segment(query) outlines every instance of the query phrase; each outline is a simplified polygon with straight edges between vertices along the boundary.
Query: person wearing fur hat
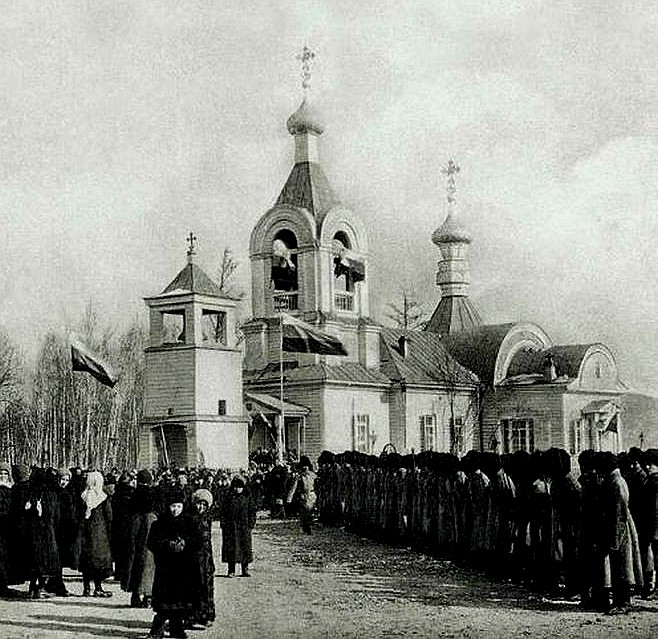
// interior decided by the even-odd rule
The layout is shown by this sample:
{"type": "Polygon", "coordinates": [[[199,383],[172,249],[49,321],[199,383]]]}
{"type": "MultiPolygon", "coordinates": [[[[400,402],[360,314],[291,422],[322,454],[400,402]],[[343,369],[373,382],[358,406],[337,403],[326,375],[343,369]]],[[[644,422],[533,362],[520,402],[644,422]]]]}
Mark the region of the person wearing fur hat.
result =
{"type": "Polygon", "coordinates": [[[187,637],[184,627],[186,620],[194,610],[198,583],[197,555],[200,544],[199,533],[193,520],[184,510],[185,497],[181,489],[174,487],[165,494],[165,512],[151,525],[147,546],[153,554],[155,562],[152,605],[155,614],[148,637],[163,638],[166,621],[169,620],[169,632],[171,637],[181,639],[187,637]]]}
{"type": "Polygon", "coordinates": [[[190,619],[191,624],[206,627],[210,626],[215,620],[214,591],[214,582],[215,568],[212,544],[212,519],[211,510],[213,503],[213,496],[209,490],[201,488],[192,493],[193,513],[193,518],[198,529],[201,544],[198,549],[199,586],[198,591],[198,599],[193,613],[190,619]]]}
{"type": "Polygon", "coordinates": [[[11,529],[11,489],[13,484],[11,480],[11,466],[5,462],[1,462],[0,465],[0,596],[6,596],[8,593],[8,586],[10,579],[9,558],[10,560],[10,538],[9,533],[11,529]]]}
{"type": "Polygon", "coordinates": [[[112,510],[108,497],[104,490],[104,478],[101,472],[95,471],[88,473],[86,487],[81,496],[80,558],[79,568],[83,576],[83,596],[91,596],[91,581],[95,582],[93,596],[98,597],[110,597],[112,593],[103,589],[101,582],[112,574],[111,536],[112,510]]]}
{"type": "Polygon", "coordinates": [[[79,510],[76,497],[70,484],[71,472],[64,467],[56,471],[56,484],[54,488],[58,504],[58,516],[55,529],[58,550],[60,561],[60,570],[58,574],[51,577],[46,586],[46,591],[57,595],[66,597],[70,594],[67,590],[63,581],[61,568],[66,567],[77,569],[77,562],[75,558],[75,547],[79,525],[79,510]]]}
{"type": "Polygon", "coordinates": [[[234,476],[231,482],[231,487],[222,505],[220,520],[222,531],[222,562],[228,565],[228,577],[234,577],[236,564],[241,563],[242,577],[249,577],[248,565],[253,562],[252,539],[252,531],[256,522],[256,508],[246,487],[244,479],[239,476],[234,476]]]}
{"type": "Polygon", "coordinates": [[[121,577],[121,586],[124,591],[131,593],[130,607],[146,608],[150,607],[155,569],[154,553],[146,546],[151,527],[157,518],[156,511],[159,504],[151,473],[147,470],[140,470],[136,475],[136,486],[131,495],[126,521],[125,546],[125,563],[123,573],[121,577]]]}
{"type": "Polygon", "coordinates": [[[311,535],[312,514],[316,503],[317,498],[315,490],[316,476],[312,469],[312,464],[308,456],[302,455],[298,465],[298,472],[291,485],[287,497],[287,502],[291,503],[294,497],[297,496],[299,500],[299,515],[300,525],[304,533],[311,535]]]}

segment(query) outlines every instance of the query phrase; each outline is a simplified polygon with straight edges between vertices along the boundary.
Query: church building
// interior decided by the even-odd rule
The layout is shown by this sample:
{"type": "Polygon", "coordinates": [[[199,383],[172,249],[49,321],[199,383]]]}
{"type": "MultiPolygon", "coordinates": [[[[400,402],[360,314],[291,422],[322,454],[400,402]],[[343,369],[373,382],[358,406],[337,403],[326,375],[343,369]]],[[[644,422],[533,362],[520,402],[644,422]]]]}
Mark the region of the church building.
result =
{"type": "Polygon", "coordinates": [[[437,282],[442,296],[424,330],[404,330],[384,327],[370,316],[368,238],[365,224],[358,214],[344,206],[327,178],[321,162],[322,119],[305,91],[304,99],[286,123],[294,144],[294,164],[273,206],[260,217],[252,231],[249,250],[251,266],[252,316],[242,327],[245,337],[244,379],[246,408],[250,417],[250,449],[275,447],[277,426],[283,418],[282,431],[285,448],[314,457],[325,449],[337,452],[350,449],[377,454],[390,444],[399,452],[434,450],[462,454],[472,448],[505,452],[561,447],[575,453],[588,447],[617,451],[623,446],[622,398],[629,389],[620,381],[614,357],[603,343],[556,345],[541,327],[531,323],[487,325],[469,298],[468,249],[472,239],[460,222],[456,207],[455,176],[459,168],[451,161],[444,170],[448,180],[446,221],[431,236],[439,251],[437,282]],[[342,341],[348,353],[347,357],[281,352],[281,312],[293,315],[342,341]]]}

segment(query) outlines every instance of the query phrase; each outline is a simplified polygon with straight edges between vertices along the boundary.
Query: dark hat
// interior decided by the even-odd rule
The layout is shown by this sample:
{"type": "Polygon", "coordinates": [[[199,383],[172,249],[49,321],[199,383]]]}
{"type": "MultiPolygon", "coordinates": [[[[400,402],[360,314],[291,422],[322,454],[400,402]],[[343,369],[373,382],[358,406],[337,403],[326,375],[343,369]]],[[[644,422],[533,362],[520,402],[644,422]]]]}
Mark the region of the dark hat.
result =
{"type": "Polygon", "coordinates": [[[244,488],[246,484],[245,485],[245,480],[240,476],[237,476],[237,475],[232,478],[231,483],[231,488],[235,488],[240,487],[244,488]]]}
{"type": "Polygon", "coordinates": [[[149,470],[145,469],[137,471],[136,477],[137,483],[142,484],[150,485],[153,481],[153,477],[149,470]]]}
{"type": "Polygon", "coordinates": [[[654,465],[658,466],[658,449],[653,448],[647,450],[643,452],[643,463],[646,465],[654,465]]]}
{"type": "Polygon", "coordinates": [[[184,504],[186,501],[185,495],[183,491],[175,487],[174,487],[166,492],[165,498],[165,502],[167,506],[168,506],[174,503],[179,503],[184,504]]]}
{"type": "Polygon", "coordinates": [[[14,474],[15,481],[18,483],[24,482],[29,480],[30,476],[30,469],[26,464],[20,464],[15,467],[14,474]]]}

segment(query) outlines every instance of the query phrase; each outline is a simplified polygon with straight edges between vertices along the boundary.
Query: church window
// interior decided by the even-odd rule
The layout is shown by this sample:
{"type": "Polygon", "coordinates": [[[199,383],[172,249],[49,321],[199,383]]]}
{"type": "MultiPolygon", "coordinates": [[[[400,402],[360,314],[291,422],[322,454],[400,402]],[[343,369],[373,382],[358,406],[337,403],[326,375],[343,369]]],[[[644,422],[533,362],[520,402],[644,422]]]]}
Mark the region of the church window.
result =
{"type": "Polygon", "coordinates": [[[296,291],[298,286],[297,265],[297,241],[295,235],[291,231],[283,229],[277,233],[272,245],[272,265],[271,278],[274,285],[274,289],[278,291],[296,291]]]}
{"type": "Polygon", "coordinates": [[[363,262],[352,253],[349,238],[344,232],[340,231],[333,236],[332,245],[334,280],[334,307],[339,311],[354,311],[354,295],[355,283],[363,280],[365,275],[365,268],[363,262]]]}
{"type": "Polygon", "coordinates": [[[437,450],[437,417],[434,413],[420,416],[420,424],[421,446],[421,450],[433,451],[437,450]]]}
{"type": "Polygon", "coordinates": [[[509,453],[521,450],[528,452],[534,452],[534,423],[532,419],[506,419],[502,421],[503,447],[503,452],[509,453]]]}
{"type": "Polygon", "coordinates": [[[209,344],[226,345],[227,341],[226,326],[226,313],[221,311],[209,310],[204,309],[202,312],[202,339],[204,343],[209,344]]]}
{"type": "Polygon", "coordinates": [[[595,366],[595,377],[598,379],[602,378],[601,377],[601,365],[598,361],[595,366]]]}
{"type": "Polygon", "coordinates": [[[184,310],[181,310],[165,312],[162,313],[162,344],[185,344],[185,315],[184,310]]]}
{"type": "Polygon", "coordinates": [[[464,428],[463,417],[455,417],[450,419],[450,429],[451,451],[454,454],[458,455],[464,452],[464,428]]]}
{"type": "Polygon", "coordinates": [[[356,414],[353,419],[353,432],[354,450],[365,453],[370,453],[371,450],[372,434],[370,430],[370,420],[368,414],[356,414]]]}

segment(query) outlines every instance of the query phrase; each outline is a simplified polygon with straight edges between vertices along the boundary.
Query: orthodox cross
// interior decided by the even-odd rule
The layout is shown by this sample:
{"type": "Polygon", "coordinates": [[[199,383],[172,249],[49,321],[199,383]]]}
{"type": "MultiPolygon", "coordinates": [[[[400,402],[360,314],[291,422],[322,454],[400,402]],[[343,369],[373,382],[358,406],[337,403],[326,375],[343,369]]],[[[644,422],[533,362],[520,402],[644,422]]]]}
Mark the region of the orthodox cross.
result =
{"type": "Polygon", "coordinates": [[[194,255],[197,242],[197,238],[196,237],[191,230],[190,232],[186,239],[189,245],[188,251],[187,252],[188,256],[190,255],[194,255]]]}
{"type": "Polygon", "coordinates": [[[311,73],[311,64],[316,54],[308,46],[304,45],[302,53],[297,55],[296,58],[301,61],[301,65],[302,71],[301,75],[302,79],[302,86],[305,92],[310,87],[311,73]]]}
{"type": "Polygon", "coordinates": [[[455,175],[460,172],[460,168],[451,158],[447,165],[441,169],[442,174],[447,175],[447,185],[446,189],[447,193],[447,200],[449,204],[454,204],[456,200],[456,192],[455,175]]]}

